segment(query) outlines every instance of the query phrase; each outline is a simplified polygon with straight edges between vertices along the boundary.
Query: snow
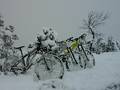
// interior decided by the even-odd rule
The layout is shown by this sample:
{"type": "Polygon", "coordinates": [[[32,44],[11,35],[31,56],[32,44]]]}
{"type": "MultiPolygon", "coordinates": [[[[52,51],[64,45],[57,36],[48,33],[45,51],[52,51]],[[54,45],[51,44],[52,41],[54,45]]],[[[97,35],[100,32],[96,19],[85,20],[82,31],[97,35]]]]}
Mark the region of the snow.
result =
{"type": "Polygon", "coordinates": [[[106,53],[102,55],[95,55],[96,61],[96,66],[92,69],[88,69],[81,71],[76,72],[71,74],[68,73],[66,74],[69,74],[69,77],[67,77],[68,75],[65,75],[64,79],[65,83],[76,88],[76,90],[97,90],[101,88],[101,87],[104,88],[110,83],[120,81],[120,69],[119,71],[120,65],[120,60],[118,56],[120,56],[120,53],[110,53],[108,54],[106,53]],[[71,82],[73,83],[68,83],[71,82]]]}
{"type": "Polygon", "coordinates": [[[96,66],[90,69],[80,70],[75,71],[65,72],[65,74],[62,80],[56,79],[47,80],[43,81],[35,81],[33,80],[33,76],[30,74],[15,76],[4,76],[2,73],[0,76],[0,90],[120,90],[120,69],[119,71],[120,65],[120,52],[113,52],[111,53],[106,53],[98,55],[94,54],[96,61],[96,66]]]}
{"type": "Polygon", "coordinates": [[[23,75],[19,76],[2,76],[4,75],[0,76],[0,90],[37,90],[37,88],[35,87],[37,87],[35,82],[33,81],[31,76],[21,76],[23,75]]]}

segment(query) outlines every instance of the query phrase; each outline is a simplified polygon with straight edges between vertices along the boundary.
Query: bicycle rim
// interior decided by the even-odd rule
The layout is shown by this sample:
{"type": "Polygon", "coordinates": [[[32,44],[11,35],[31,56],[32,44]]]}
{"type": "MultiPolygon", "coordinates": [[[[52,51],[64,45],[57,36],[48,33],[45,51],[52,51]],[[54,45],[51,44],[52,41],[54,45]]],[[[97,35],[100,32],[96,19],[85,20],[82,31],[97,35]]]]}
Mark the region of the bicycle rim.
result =
{"type": "Polygon", "coordinates": [[[90,51],[87,50],[86,53],[87,51],[87,56],[89,60],[90,64],[92,64],[92,66],[95,66],[95,59],[93,55],[90,51]]]}
{"type": "Polygon", "coordinates": [[[57,56],[51,54],[46,54],[45,57],[44,57],[46,61],[46,63],[45,62],[43,58],[40,59],[39,63],[36,64],[35,66],[35,74],[36,74],[36,76],[38,77],[38,79],[40,79],[40,80],[55,79],[55,78],[62,78],[64,74],[64,67],[63,64],[61,61],[57,56]],[[48,65],[49,68],[50,70],[47,69],[47,65],[48,65]],[[46,64],[47,63],[47,65],[46,64]]]}
{"type": "Polygon", "coordinates": [[[90,51],[86,50],[85,49],[86,56],[82,51],[81,60],[85,69],[86,67],[89,68],[93,68],[91,67],[95,66],[95,59],[93,55],[90,51]]]}

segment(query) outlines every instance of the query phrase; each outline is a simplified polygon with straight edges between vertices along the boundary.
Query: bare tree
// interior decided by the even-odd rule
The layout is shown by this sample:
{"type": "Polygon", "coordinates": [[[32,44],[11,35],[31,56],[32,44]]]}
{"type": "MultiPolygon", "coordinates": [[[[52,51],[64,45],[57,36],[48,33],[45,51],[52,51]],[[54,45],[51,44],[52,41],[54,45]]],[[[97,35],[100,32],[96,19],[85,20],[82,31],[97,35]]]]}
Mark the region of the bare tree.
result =
{"type": "Polygon", "coordinates": [[[82,29],[88,29],[89,33],[91,34],[93,39],[92,40],[90,47],[90,51],[92,49],[92,45],[94,41],[96,33],[96,31],[95,31],[98,27],[99,26],[105,23],[106,19],[108,19],[109,15],[108,17],[108,13],[106,14],[102,12],[99,13],[99,12],[92,11],[88,13],[88,18],[83,20],[83,24],[82,29]]]}

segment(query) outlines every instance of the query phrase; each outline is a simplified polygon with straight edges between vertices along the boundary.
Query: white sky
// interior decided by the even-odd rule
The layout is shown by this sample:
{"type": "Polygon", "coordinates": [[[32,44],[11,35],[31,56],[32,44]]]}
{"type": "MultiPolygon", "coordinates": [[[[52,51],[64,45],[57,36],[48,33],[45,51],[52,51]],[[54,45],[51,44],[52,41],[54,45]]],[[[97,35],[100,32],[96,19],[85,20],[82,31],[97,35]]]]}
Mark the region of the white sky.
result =
{"type": "Polygon", "coordinates": [[[120,24],[120,0],[0,0],[0,12],[4,17],[6,22],[15,26],[16,27],[16,31],[18,34],[20,38],[20,39],[19,43],[24,44],[31,43],[29,42],[34,42],[36,35],[42,31],[42,27],[46,27],[45,26],[49,27],[53,27],[58,33],[58,38],[66,38],[70,36],[78,36],[81,32],[80,27],[84,18],[86,18],[89,11],[94,10],[100,12],[102,11],[111,13],[110,14],[110,18],[107,21],[105,25],[100,27],[98,30],[98,31],[103,32],[107,35],[111,35],[115,37],[115,39],[119,39],[120,41],[120,32],[119,28],[120,24]]]}

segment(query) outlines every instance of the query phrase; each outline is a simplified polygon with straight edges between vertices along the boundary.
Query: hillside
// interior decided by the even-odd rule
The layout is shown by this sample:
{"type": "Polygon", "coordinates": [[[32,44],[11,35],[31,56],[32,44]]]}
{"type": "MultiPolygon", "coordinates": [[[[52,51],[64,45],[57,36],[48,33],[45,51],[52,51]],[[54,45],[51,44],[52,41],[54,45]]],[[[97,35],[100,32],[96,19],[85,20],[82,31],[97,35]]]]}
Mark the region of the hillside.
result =
{"type": "Polygon", "coordinates": [[[65,75],[63,79],[61,80],[53,80],[39,81],[35,81],[33,80],[33,76],[28,74],[27,75],[13,76],[4,76],[2,73],[0,76],[0,90],[120,90],[120,57],[120,52],[113,52],[111,53],[106,53],[98,55],[94,54],[96,61],[96,66],[94,68],[90,69],[75,71],[69,72],[65,72],[65,75]]]}

